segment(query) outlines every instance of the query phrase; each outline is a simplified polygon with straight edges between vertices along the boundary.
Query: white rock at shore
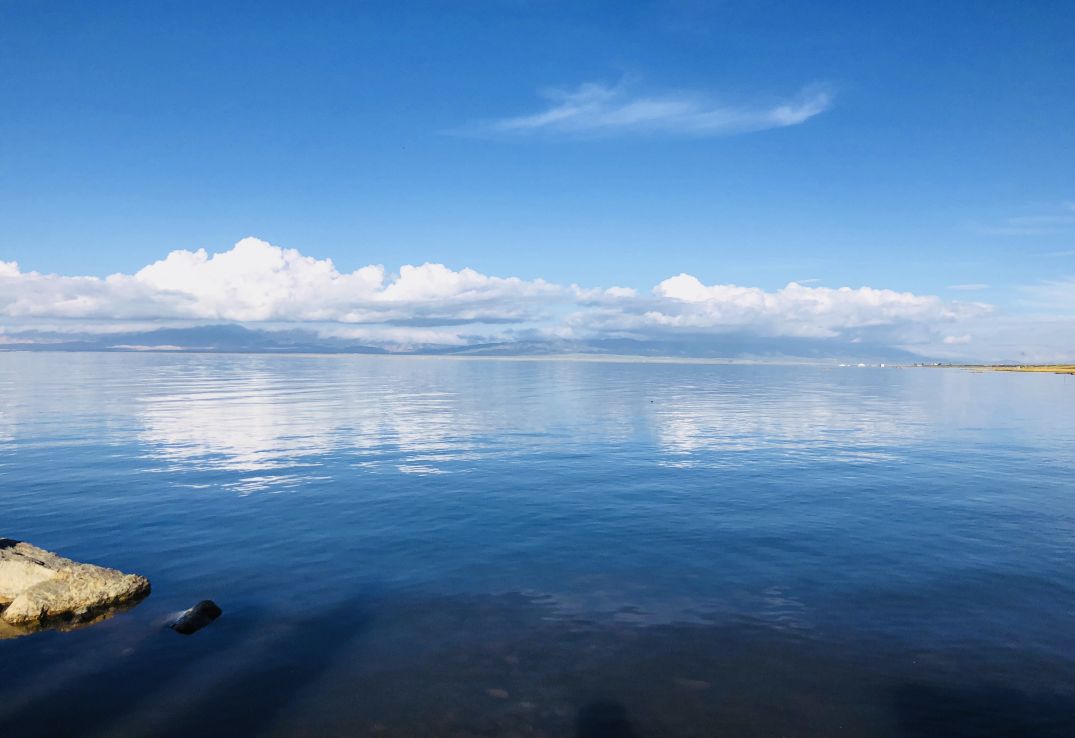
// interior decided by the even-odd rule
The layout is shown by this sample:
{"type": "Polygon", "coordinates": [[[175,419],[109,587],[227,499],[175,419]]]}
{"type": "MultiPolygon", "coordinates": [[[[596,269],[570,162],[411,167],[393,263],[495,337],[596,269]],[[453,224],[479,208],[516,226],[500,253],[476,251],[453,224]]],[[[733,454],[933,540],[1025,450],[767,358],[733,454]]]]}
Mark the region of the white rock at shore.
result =
{"type": "Polygon", "coordinates": [[[26,543],[0,537],[0,611],[0,618],[13,626],[30,627],[46,625],[53,621],[81,622],[90,620],[110,608],[140,599],[150,592],[150,582],[143,577],[89,564],[75,562],[26,543]]]}

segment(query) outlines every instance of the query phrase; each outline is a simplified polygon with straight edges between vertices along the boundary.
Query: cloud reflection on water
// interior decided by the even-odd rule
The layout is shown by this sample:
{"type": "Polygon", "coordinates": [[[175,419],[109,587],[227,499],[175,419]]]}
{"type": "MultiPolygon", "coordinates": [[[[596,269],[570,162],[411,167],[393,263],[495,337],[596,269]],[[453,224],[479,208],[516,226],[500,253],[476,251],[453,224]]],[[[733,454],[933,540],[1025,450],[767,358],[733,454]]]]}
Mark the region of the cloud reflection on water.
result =
{"type": "Polygon", "coordinates": [[[893,460],[892,449],[921,439],[926,419],[921,405],[891,396],[872,396],[850,387],[841,392],[798,384],[791,386],[770,386],[772,394],[762,397],[752,395],[745,397],[734,386],[714,389],[699,387],[681,391],[670,387],[651,417],[666,465],[679,467],[736,465],[744,463],[745,453],[772,450],[789,459],[815,458],[820,454],[829,459],[860,462],[893,460]]]}
{"type": "Polygon", "coordinates": [[[329,459],[350,459],[348,467],[365,471],[428,475],[465,472],[477,461],[538,454],[565,443],[582,454],[617,454],[672,467],[717,467],[747,463],[748,452],[768,451],[788,460],[817,457],[862,462],[892,459],[892,448],[921,439],[923,406],[891,395],[893,387],[872,394],[853,384],[834,388],[831,376],[793,385],[767,384],[772,393],[762,398],[736,379],[735,368],[708,367],[684,373],[684,367],[624,364],[613,369],[585,363],[456,361],[448,360],[243,357],[233,362],[216,360],[213,377],[183,376],[168,365],[159,381],[146,381],[134,407],[150,458],[168,461],[167,469],[198,468],[245,475],[233,486],[243,492],[295,486],[317,474],[329,459]]]}
{"type": "Polygon", "coordinates": [[[226,391],[206,392],[201,386],[187,388],[166,385],[139,398],[137,413],[142,427],[138,437],[152,449],[151,456],[166,459],[174,470],[188,466],[250,474],[242,480],[242,491],[293,484],[315,473],[327,457],[345,454],[357,457],[356,465],[376,467],[388,461],[415,471],[440,471],[432,463],[458,460],[468,454],[467,434],[459,431],[466,424],[451,392],[406,392],[407,378],[349,371],[355,367],[327,361],[328,377],[315,373],[294,373],[291,363],[267,361],[253,371],[222,378],[226,391]]]}

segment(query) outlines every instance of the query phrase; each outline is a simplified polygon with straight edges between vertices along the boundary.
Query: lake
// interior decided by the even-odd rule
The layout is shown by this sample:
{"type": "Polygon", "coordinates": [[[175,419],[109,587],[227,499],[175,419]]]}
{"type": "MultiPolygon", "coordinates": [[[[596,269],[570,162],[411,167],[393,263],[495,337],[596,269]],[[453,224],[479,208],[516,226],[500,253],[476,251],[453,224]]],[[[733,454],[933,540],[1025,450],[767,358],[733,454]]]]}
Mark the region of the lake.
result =
{"type": "Polygon", "coordinates": [[[154,591],[141,605],[89,628],[0,640],[0,725],[5,735],[526,736],[1075,736],[1075,377],[936,369],[591,361],[328,356],[0,353],[0,533],[79,559],[146,575],[154,591]],[[165,627],[174,614],[210,597],[225,615],[195,636],[180,636],[165,627]]]}

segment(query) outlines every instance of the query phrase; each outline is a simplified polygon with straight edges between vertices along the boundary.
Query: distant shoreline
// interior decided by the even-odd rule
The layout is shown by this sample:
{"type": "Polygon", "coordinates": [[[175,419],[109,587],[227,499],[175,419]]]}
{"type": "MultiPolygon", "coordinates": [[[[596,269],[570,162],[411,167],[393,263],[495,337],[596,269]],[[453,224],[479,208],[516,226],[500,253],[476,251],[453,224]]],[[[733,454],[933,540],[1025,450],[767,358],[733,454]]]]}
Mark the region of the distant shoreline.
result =
{"type": "Polygon", "coordinates": [[[1075,364],[965,364],[934,362],[837,363],[838,359],[799,358],[795,357],[768,358],[756,357],[703,357],[586,353],[557,353],[511,354],[395,352],[374,353],[358,352],[280,351],[262,350],[258,351],[195,349],[172,347],[150,347],[135,349],[47,349],[5,348],[0,344],[0,354],[100,354],[123,355],[191,355],[198,356],[231,355],[288,358],[344,358],[429,360],[434,359],[494,361],[681,364],[752,366],[809,366],[825,368],[887,368],[892,369],[925,368],[960,369],[980,372],[993,371],[1075,375],[1075,364]]]}
{"type": "Polygon", "coordinates": [[[1069,364],[1053,364],[1049,365],[991,365],[980,368],[989,371],[1023,372],[1038,373],[1047,373],[1075,375],[1075,365],[1069,364]]]}
{"type": "MultiPolygon", "coordinates": [[[[691,364],[758,366],[802,366],[837,367],[835,360],[802,358],[774,358],[702,357],[583,353],[507,354],[393,352],[377,353],[352,352],[244,351],[151,348],[135,350],[81,349],[77,350],[61,349],[4,349],[0,346],[0,356],[7,354],[41,355],[48,354],[62,354],[206,356],[248,356],[286,358],[339,358],[432,360],[436,359],[496,361],[546,361],[614,363],[691,364]]],[[[878,363],[862,366],[883,366],[878,363]]],[[[897,364],[886,364],[890,367],[901,366],[897,364]]],[[[856,366],[854,363],[838,366],[856,366]]]]}
{"type": "Polygon", "coordinates": [[[986,371],[1007,372],[1040,373],[1075,375],[1075,364],[1029,364],[1015,365],[993,364],[988,365],[966,364],[941,364],[939,365],[924,365],[933,367],[938,366],[942,368],[956,368],[982,372],[986,371]]]}

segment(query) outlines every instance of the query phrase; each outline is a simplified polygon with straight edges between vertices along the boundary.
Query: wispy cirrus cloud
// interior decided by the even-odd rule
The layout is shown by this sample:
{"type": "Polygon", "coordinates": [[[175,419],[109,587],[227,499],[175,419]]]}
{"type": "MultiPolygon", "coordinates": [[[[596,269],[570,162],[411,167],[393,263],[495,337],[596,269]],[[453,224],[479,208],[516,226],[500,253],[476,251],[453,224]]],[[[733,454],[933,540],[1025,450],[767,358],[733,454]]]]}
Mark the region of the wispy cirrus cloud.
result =
{"type": "Polygon", "coordinates": [[[1061,202],[1035,208],[1035,212],[1009,217],[997,223],[976,226],[976,230],[986,235],[1024,237],[1062,235],[1075,233],[1075,202],[1061,202]]]}
{"type": "Polygon", "coordinates": [[[1075,315],[1075,275],[1067,277],[1041,281],[1035,284],[1023,286],[1021,290],[1023,296],[1022,303],[1031,308],[1043,310],[1056,314],[1075,315]]]}
{"type": "Polygon", "coordinates": [[[981,283],[968,283],[966,284],[961,284],[949,285],[948,289],[955,291],[978,291],[991,288],[989,284],[981,283]]]}
{"type": "Polygon", "coordinates": [[[793,97],[761,104],[732,104],[722,101],[707,93],[681,90],[649,94],[638,94],[627,83],[611,86],[600,83],[586,83],[572,89],[549,89],[542,93],[549,103],[546,108],[535,113],[476,123],[463,130],[473,134],[522,136],[547,135],[600,137],[630,135],[666,135],[692,137],[716,137],[798,125],[822,113],[832,105],[833,93],[827,85],[815,84],[806,87],[793,97]]]}

